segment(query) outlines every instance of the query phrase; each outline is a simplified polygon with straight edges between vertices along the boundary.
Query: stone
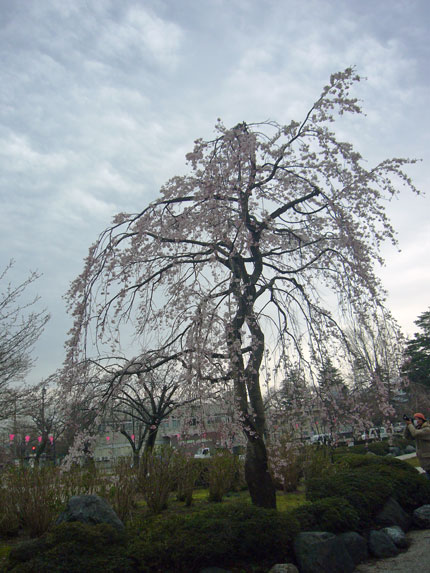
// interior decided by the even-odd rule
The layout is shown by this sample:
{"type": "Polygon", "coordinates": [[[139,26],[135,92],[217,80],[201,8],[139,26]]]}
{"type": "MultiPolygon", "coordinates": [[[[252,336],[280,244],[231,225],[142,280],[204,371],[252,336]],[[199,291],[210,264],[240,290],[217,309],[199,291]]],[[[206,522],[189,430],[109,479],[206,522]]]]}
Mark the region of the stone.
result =
{"type": "Polygon", "coordinates": [[[394,543],[399,549],[408,549],[408,544],[405,533],[399,526],[391,526],[382,529],[391,539],[394,543]]]}
{"type": "Polygon", "coordinates": [[[416,448],[412,445],[407,445],[404,450],[405,454],[415,453],[416,452],[416,448]]]}
{"type": "Polygon", "coordinates": [[[343,541],[334,534],[327,532],[315,532],[302,532],[297,535],[294,541],[294,549],[297,562],[301,573],[352,573],[355,568],[354,562],[347,550],[343,541]]]}
{"type": "Polygon", "coordinates": [[[288,564],[275,564],[269,571],[269,573],[299,573],[299,571],[295,565],[290,563],[286,563],[288,564]]]}
{"type": "Polygon", "coordinates": [[[421,529],[426,529],[430,528],[430,504],[426,504],[416,509],[413,513],[413,522],[415,526],[421,529]]]}
{"type": "Polygon", "coordinates": [[[344,532],[338,536],[344,543],[346,548],[352,559],[355,565],[357,565],[368,558],[368,553],[367,542],[365,538],[356,532],[351,531],[349,532],[344,532]]]}
{"type": "Polygon", "coordinates": [[[385,558],[395,556],[399,554],[399,550],[391,539],[384,531],[380,530],[371,530],[369,536],[369,550],[372,555],[377,558],[385,558]]]}
{"type": "Polygon", "coordinates": [[[64,522],[69,522],[78,521],[86,524],[95,525],[102,523],[108,524],[121,531],[124,530],[124,525],[108,502],[96,495],[82,495],[71,497],[64,512],[61,513],[54,524],[58,525],[64,522]]]}
{"type": "Polygon", "coordinates": [[[230,572],[232,571],[217,567],[207,567],[201,570],[200,569],[200,573],[232,573],[230,572]]]}
{"type": "Polygon", "coordinates": [[[408,531],[411,525],[412,520],[410,515],[406,513],[397,501],[393,498],[389,498],[379,513],[375,516],[375,523],[382,527],[387,527],[395,525],[399,526],[404,531],[408,531]]]}
{"type": "Polygon", "coordinates": [[[397,456],[401,455],[401,451],[399,447],[395,446],[390,446],[389,449],[390,454],[397,456]]]}

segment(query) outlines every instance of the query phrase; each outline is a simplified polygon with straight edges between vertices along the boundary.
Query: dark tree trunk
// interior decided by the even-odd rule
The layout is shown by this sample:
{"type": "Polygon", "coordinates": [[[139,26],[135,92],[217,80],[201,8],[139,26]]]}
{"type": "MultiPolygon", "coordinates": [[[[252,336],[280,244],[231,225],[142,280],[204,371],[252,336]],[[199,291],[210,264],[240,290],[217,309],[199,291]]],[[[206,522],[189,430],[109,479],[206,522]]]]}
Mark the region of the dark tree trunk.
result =
{"type": "Polygon", "coordinates": [[[257,439],[253,440],[248,439],[245,464],[245,477],[253,504],[262,507],[276,509],[276,490],[271,476],[268,470],[267,452],[263,439],[257,439]]]}
{"type": "Polygon", "coordinates": [[[140,454],[139,450],[135,449],[133,451],[133,466],[134,468],[138,468],[140,463],[140,454]]]}
{"type": "Polygon", "coordinates": [[[145,451],[152,451],[155,445],[156,440],[158,431],[158,427],[155,429],[150,429],[147,437],[145,447],[145,451]]]}

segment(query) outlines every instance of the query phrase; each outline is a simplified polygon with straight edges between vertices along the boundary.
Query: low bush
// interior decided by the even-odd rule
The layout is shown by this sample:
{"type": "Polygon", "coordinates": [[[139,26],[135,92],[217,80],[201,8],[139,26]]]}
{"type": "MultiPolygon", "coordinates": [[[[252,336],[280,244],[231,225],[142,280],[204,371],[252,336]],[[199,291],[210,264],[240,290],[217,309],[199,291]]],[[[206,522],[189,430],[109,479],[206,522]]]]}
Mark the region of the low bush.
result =
{"type": "Polygon", "coordinates": [[[412,511],[421,505],[429,503],[430,499],[430,481],[418,473],[414,467],[407,463],[396,458],[386,457],[381,458],[377,457],[352,455],[353,456],[346,456],[338,462],[347,468],[366,471],[370,474],[378,476],[391,486],[392,495],[406,511],[412,511]]]}
{"type": "Polygon", "coordinates": [[[185,453],[179,450],[176,450],[175,465],[176,496],[179,501],[184,501],[187,507],[191,506],[193,497],[193,491],[200,473],[200,466],[197,459],[187,457],[185,453]]]}
{"type": "Polygon", "coordinates": [[[232,489],[236,471],[236,457],[227,451],[228,452],[219,452],[211,459],[208,466],[209,470],[208,474],[209,488],[209,500],[215,502],[221,502],[225,494],[232,489]]]}
{"type": "Polygon", "coordinates": [[[129,554],[134,556],[138,561],[140,570],[146,571],[181,572],[193,572],[215,563],[220,566],[247,564],[255,564],[270,561],[270,564],[281,562],[291,556],[292,541],[299,530],[299,525],[296,519],[289,514],[255,507],[249,504],[232,503],[230,504],[218,504],[206,510],[180,515],[162,515],[148,519],[135,526],[136,530],[129,547],[129,554]]]}
{"type": "Polygon", "coordinates": [[[114,472],[115,480],[114,484],[110,486],[107,497],[118,516],[123,522],[130,518],[133,510],[136,506],[137,480],[136,470],[130,467],[130,460],[127,458],[120,458],[114,466],[114,472]]]}
{"type": "Polygon", "coordinates": [[[51,524],[62,503],[60,481],[60,475],[57,468],[48,467],[44,468],[12,467],[2,474],[1,487],[6,489],[2,494],[5,505],[1,512],[3,519],[2,529],[6,529],[17,524],[28,532],[32,538],[43,534],[51,524]],[[13,519],[12,513],[15,513],[16,519],[13,519]]]}
{"type": "Polygon", "coordinates": [[[323,498],[332,497],[341,497],[347,500],[352,507],[357,511],[359,518],[358,529],[365,529],[371,525],[373,517],[382,507],[393,491],[393,484],[377,473],[369,471],[368,468],[357,468],[353,470],[345,468],[327,477],[310,479],[306,484],[306,497],[311,501],[315,501],[323,498]]]}
{"type": "Polygon", "coordinates": [[[77,522],[65,523],[53,528],[51,532],[41,538],[20,544],[14,547],[9,555],[8,571],[15,573],[92,573],[96,571],[103,571],[107,573],[129,573],[136,571],[133,560],[126,555],[126,538],[109,525],[104,524],[96,525],[88,525],[77,522]]]}
{"type": "Polygon", "coordinates": [[[346,499],[339,497],[329,497],[323,498],[313,502],[307,502],[293,510],[293,515],[298,521],[300,525],[300,529],[306,531],[312,530],[321,531],[329,531],[335,533],[358,530],[359,526],[360,518],[358,513],[346,499]]]}
{"type": "Polygon", "coordinates": [[[174,486],[175,480],[175,467],[174,458],[175,454],[173,449],[169,447],[161,447],[145,453],[140,464],[137,475],[137,486],[138,490],[143,496],[151,512],[155,514],[159,513],[167,507],[169,496],[174,486]]]}

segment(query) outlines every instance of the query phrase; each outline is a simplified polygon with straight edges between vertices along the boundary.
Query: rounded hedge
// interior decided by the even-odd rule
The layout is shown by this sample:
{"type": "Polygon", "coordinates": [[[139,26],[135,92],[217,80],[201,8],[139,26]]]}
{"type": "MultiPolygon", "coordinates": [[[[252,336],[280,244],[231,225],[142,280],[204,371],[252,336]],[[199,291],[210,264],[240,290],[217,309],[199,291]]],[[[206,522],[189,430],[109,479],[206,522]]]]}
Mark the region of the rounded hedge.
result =
{"type": "Polygon", "coordinates": [[[125,535],[120,533],[107,524],[91,525],[75,522],[70,522],[54,527],[51,532],[38,539],[28,541],[14,547],[9,554],[9,561],[7,570],[16,573],[92,573],[97,570],[106,573],[129,573],[136,571],[133,560],[126,555],[126,540],[125,535]]]}
{"type": "Polygon", "coordinates": [[[242,503],[234,503],[226,505],[218,505],[209,509],[183,515],[158,516],[142,522],[139,535],[131,540],[128,551],[139,563],[141,570],[170,572],[195,571],[215,563],[219,566],[228,566],[232,565],[281,562],[292,555],[292,542],[299,530],[299,525],[296,519],[289,514],[261,508],[242,503]]]}
{"type": "Polygon", "coordinates": [[[339,497],[326,497],[313,502],[306,502],[305,504],[294,509],[292,513],[299,523],[301,531],[327,531],[335,533],[339,533],[347,531],[353,531],[359,529],[360,519],[359,514],[345,498],[339,497]]]}
{"type": "Polygon", "coordinates": [[[367,471],[367,468],[358,468],[354,470],[340,468],[338,472],[329,476],[321,478],[315,478],[306,482],[306,496],[311,501],[316,501],[323,498],[332,497],[340,497],[346,499],[353,508],[357,511],[359,518],[359,529],[367,528],[372,522],[372,518],[383,506],[392,493],[393,487],[391,483],[375,473],[367,471]]]}

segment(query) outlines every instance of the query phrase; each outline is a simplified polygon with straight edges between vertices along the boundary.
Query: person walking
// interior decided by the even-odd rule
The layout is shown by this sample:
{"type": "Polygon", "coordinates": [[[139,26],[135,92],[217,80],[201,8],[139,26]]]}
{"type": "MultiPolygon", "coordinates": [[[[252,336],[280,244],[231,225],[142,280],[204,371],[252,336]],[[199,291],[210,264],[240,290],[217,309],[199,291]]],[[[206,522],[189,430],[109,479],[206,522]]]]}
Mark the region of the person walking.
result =
{"type": "Polygon", "coordinates": [[[430,479],[430,424],[422,413],[415,413],[412,420],[410,419],[406,420],[406,427],[404,433],[404,437],[408,439],[413,438],[416,442],[416,453],[421,466],[425,472],[427,479],[430,479]]]}

